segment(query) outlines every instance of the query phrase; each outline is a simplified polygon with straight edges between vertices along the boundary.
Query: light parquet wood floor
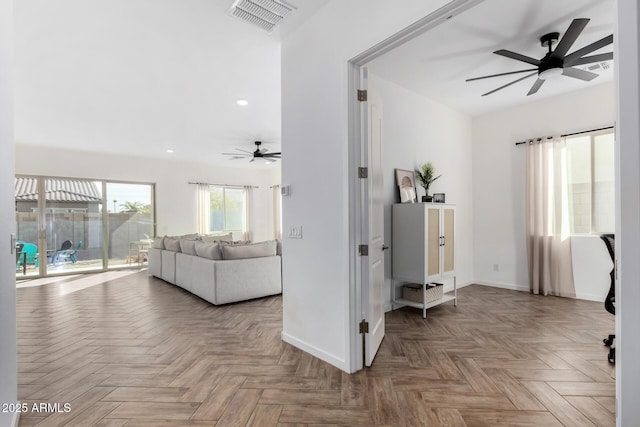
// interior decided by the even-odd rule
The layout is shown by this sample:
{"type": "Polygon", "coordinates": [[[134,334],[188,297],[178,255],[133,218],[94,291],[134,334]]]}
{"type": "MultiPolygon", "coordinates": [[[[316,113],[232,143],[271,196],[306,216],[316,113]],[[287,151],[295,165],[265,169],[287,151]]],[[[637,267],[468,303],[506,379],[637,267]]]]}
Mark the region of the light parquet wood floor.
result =
{"type": "Polygon", "coordinates": [[[613,330],[613,317],[598,303],[529,294],[474,285],[459,290],[459,307],[446,304],[430,310],[425,321],[418,310],[405,308],[387,314],[387,333],[372,368],[349,375],[281,341],[281,300],[280,296],[216,307],[180,289],[140,272],[104,282],[79,276],[47,285],[18,288],[18,321],[19,399],[26,404],[60,403],[60,410],[50,407],[49,412],[29,411],[21,415],[20,426],[307,426],[319,425],[368,426],[615,426],[615,380],[601,339],[613,330]],[[64,403],[70,403],[70,412],[64,412],[64,403]]]}

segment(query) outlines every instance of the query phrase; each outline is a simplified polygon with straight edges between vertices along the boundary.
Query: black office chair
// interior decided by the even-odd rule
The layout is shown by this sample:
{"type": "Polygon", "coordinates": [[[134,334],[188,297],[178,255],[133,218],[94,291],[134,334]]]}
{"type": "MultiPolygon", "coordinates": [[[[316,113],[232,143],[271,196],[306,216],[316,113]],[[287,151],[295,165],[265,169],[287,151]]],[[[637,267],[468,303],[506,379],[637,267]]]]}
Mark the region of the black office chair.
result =
{"type": "MultiPolygon", "coordinates": [[[[610,283],[610,288],[604,302],[605,309],[611,314],[615,315],[615,250],[614,252],[615,245],[614,234],[604,234],[600,236],[606,246],[614,266],[610,273],[611,280],[610,283]]],[[[603,343],[610,348],[608,356],[608,361],[615,364],[615,345],[614,347],[615,334],[610,334],[607,338],[603,339],[603,343]]]]}

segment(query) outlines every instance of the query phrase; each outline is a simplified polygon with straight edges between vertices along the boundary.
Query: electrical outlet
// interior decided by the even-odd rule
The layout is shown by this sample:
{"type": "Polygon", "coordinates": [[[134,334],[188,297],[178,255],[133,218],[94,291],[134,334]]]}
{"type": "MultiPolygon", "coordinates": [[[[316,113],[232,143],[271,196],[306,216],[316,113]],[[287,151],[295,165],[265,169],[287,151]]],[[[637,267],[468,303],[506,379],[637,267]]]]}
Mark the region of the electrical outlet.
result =
{"type": "Polygon", "coordinates": [[[499,264],[493,264],[493,270],[494,272],[498,272],[499,270],[499,264]]]}
{"type": "Polygon", "coordinates": [[[289,229],[289,238],[302,239],[302,228],[301,224],[296,226],[290,226],[289,229]]]}

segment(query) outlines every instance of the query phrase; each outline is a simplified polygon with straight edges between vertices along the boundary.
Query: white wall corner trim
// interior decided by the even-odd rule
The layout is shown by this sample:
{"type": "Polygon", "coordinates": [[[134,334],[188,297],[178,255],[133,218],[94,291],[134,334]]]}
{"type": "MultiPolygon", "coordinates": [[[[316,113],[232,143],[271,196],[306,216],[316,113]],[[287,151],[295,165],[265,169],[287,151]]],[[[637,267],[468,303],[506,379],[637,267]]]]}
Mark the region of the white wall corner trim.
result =
{"type": "Polygon", "coordinates": [[[344,359],[342,359],[324,351],[304,341],[298,339],[289,334],[282,332],[281,337],[283,341],[296,347],[334,366],[335,367],[348,373],[352,373],[352,371],[344,359]]]}
{"type": "Polygon", "coordinates": [[[18,427],[19,423],[20,416],[20,412],[14,412],[13,414],[13,418],[12,422],[11,427],[18,427]]]}

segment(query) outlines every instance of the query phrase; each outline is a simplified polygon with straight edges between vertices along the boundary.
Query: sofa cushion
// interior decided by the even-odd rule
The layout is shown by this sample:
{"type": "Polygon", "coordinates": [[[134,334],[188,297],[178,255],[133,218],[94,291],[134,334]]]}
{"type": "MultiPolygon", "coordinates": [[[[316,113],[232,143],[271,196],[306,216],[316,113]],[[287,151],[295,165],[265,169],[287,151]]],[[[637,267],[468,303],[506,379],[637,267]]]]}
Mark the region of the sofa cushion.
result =
{"type": "Polygon", "coordinates": [[[207,258],[213,260],[222,260],[220,249],[220,245],[217,243],[208,243],[196,241],[195,244],[195,250],[196,254],[200,257],[207,258]]]}
{"type": "Polygon", "coordinates": [[[190,255],[197,255],[196,251],[195,250],[195,244],[199,241],[195,240],[185,239],[181,239],[179,240],[180,244],[180,248],[182,253],[190,255]]]}
{"type": "Polygon", "coordinates": [[[222,253],[222,259],[227,260],[253,258],[276,256],[277,244],[275,240],[256,243],[240,245],[221,245],[222,253]]]}
{"type": "Polygon", "coordinates": [[[164,239],[164,243],[165,249],[170,251],[177,252],[181,252],[180,244],[180,240],[175,238],[165,237],[164,239]]]}
{"type": "Polygon", "coordinates": [[[153,241],[151,245],[152,248],[159,249],[165,249],[164,244],[164,237],[156,237],[153,241]]]}

